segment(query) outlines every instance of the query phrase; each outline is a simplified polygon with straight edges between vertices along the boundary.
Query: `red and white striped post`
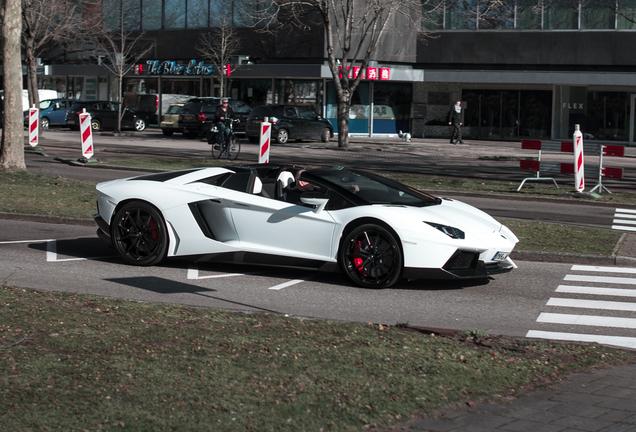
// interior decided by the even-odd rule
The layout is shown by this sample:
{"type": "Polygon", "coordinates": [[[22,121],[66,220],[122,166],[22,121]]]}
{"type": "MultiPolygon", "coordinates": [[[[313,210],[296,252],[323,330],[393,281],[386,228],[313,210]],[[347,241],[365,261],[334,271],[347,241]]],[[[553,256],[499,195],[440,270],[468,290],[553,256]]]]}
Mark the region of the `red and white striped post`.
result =
{"type": "Polygon", "coordinates": [[[271,132],[271,124],[266,116],[261,124],[259,160],[258,163],[269,163],[269,155],[271,132]]]}
{"type": "Polygon", "coordinates": [[[574,168],[575,184],[575,188],[577,192],[581,192],[585,189],[584,180],[584,164],[583,141],[583,136],[580,130],[580,125],[576,124],[575,129],[573,136],[574,148],[574,168]]]}
{"type": "Polygon", "coordinates": [[[39,123],[39,109],[34,106],[29,109],[29,143],[32,147],[36,147],[38,145],[39,123]]]}
{"type": "Polygon", "coordinates": [[[79,114],[80,124],[81,137],[82,151],[82,157],[87,161],[91,159],[94,153],[93,146],[92,130],[91,125],[91,118],[90,114],[86,112],[86,109],[83,109],[83,112],[79,114]]]}

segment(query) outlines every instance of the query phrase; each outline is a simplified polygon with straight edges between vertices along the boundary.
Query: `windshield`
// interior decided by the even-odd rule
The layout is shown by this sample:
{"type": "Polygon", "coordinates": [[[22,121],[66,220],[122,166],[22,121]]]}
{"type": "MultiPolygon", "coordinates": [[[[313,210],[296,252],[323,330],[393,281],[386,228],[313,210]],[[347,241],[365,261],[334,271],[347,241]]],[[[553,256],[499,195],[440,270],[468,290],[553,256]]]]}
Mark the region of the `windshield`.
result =
{"type": "Polygon", "coordinates": [[[309,174],[322,178],[347,190],[352,192],[359,198],[371,204],[407,205],[420,207],[439,204],[440,199],[421,192],[415,189],[397,182],[378,176],[372,174],[359,171],[334,168],[332,169],[319,169],[308,171],[309,174]]]}

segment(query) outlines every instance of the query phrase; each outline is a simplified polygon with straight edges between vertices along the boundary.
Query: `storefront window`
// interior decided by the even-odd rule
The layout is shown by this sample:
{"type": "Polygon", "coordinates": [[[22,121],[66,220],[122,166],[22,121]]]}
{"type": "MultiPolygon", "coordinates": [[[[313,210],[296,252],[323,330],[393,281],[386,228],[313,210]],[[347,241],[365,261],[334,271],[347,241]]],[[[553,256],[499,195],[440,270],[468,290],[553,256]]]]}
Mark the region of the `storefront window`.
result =
{"type": "MultiPolygon", "coordinates": [[[[356,89],[352,97],[349,113],[349,133],[356,134],[369,134],[370,103],[369,82],[361,82],[356,89]]],[[[335,88],[333,82],[328,82],[326,96],[326,116],[331,122],[334,127],[334,132],[337,133],[338,115],[338,105],[335,88]]]]}
{"type": "Polygon", "coordinates": [[[545,139],[549,139],[551,132],[551,117],[552,91],[528,90],[463,90],[462,101],[464,105],[464,123],[467,128],[466,134],[474,138],[507,139],[529,137],[545,139]]]}
{"type": "Polygon", "coordinates": [[[373,102],[373,134],[395,134],[400,131],[405,132],[411,132],[410,118],[412,95],[412,83],[374,83],[373,102]]]}
{"type": "Polygon", "coordinates": [[[280,79],[275,82],[275,90],[273,103],[283,104],[304,105],[310,105],[316,113],[322,114],[322,80],[300,80],[280,79]]]}
{"type": "Polygon", "coordinates": [[[588,91],[587,96],[587,108],[583,123],[581,125],[581,130],[591,139],[614,141],[629,141],[629,136],[630,102],[629,94],[624,92],[606,92],[588,91]]]}
{"type": "Polygon", "coordinates": [[[272,79],[242,79],[240,80],[233,80],[230,87],[230,96],[234,99],[240,100],[253,107],[272,103],[272,79]]]}

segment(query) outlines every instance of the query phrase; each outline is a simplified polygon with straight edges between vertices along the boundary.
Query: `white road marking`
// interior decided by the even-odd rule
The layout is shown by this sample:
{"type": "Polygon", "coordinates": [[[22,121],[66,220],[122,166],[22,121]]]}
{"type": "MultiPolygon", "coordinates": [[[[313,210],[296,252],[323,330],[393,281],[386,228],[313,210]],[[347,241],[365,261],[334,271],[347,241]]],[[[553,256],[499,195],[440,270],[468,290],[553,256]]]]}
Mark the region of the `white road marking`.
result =
{"type": "Polygon", "coordinates": [[[636,231],[636,227],[633,227],[621,225],[613,225],[612,224],[611,229],[615,230],[630,231],[636,231]]]}
{"type": "Polygon", "coordinates": [[[600,295],[613,296],[636,297],[636,289],[607,288],[595,287],[579,286],[559,285],[556,290],[556,292],[567,293],[583,294],[600,295]]]}
{"type": "Polygon", "coordinates": [[[585,271],[596,272],[617,273],[636,274],[636,268],[613,267],[605,266],[599,266],[577,265],[573,265],[571,268],[572,271],[585,271]]]}
{"type": "Polygon", "coordinates": [[[587,282],[600,283],[623,284],[636,284],[636,278],[607,277],[599,276],[572,275],[571,275],[566,275],[564,280],[569,281],[587,282]]]}
{"type": "Polygon", "coordinates": [[[549,306],[579,308],[622,311],[636,311],[636,303],[622,302],[611,301],[593,300],[562,298],[552,298],[547,301],[547,306],[549,306]]]}
{"type": "Polygon", "coordinates": [[[280,284],[267,288],[270,290],[280,290],[288,287],[294,285],[304,282],[310,279],[311,278],[306,278],[308,279],[299,279],[293,280],[280,284]]]}
{"type": "Polygon", "coordinates": [[[12,241],[6,241],[0,242],[0,244],[10,244],[29,243],[36,243],[49,242],[54,240],[52,239],[45,239],[41,240],[32,240],[12,241]]]}
{"type": "Polygon", "coordinates": [[[537,319],[537,322],[558,324],[575,325],[580,325],[604,327],[626,328],[630,328],[636,329],[636,319],[632,318],[625,318],[585,315],[576,315],[552,313],[541,313],[537,319]]]}
{"type": "Polygon", "coordinates": [[[632,209],[628,209],[616,208],[615,212],[626,213],[636,214],[636,210],[632,209]]]}
{"type": "Polygon", "coordinates": [[[600,344],[621,347],[636,349],[636,338],[617,336],[595,335],[585,334],[567,333],[530,330],[525,337],[530,338],[535,338],[566,341],[577,342],[588,342],[593,343],[595,342],[600,344]]]}
{"type": "Polygon", "coordinates": [[[618,219],[613,219],[612,223],[615,224],[628,224],[636,225],[636,220],[618,219]]]}
{"type": "Polygon", "coordinates": [[[617,208],[615,211],[614,217],[611,228],[614,230],[629,231],[636,231],[636,221],[631,219],[636,219],[636,210],[627,209],[623,209],[617,208]]]}
{"type": "Polygon", "coordinates": [[[195,280],[210,279],[230,277],[244,276],[248,273],[226,273],[214,275],[204,276],[199,276],[199,270],[196,268],[189,268],[187,272],[187,280],[195,280]]]}

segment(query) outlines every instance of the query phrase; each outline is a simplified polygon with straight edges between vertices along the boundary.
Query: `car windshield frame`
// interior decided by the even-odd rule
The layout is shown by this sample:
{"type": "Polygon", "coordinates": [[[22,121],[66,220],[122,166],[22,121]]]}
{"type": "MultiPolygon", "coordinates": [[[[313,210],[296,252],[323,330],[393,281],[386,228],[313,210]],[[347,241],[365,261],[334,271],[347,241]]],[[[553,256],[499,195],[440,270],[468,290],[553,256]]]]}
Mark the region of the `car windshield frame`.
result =
{"type": "Polygon", "coordinates": [[[303,173],[306,178],[314,177],[333,185],[341,190],[345,190],[356,196],[357,199],[363,201],[367,204],[411,206],[422,207],[441,204],[441,199],[387,178],[363,171],[338,168],[317,168],[303,173]]]}

